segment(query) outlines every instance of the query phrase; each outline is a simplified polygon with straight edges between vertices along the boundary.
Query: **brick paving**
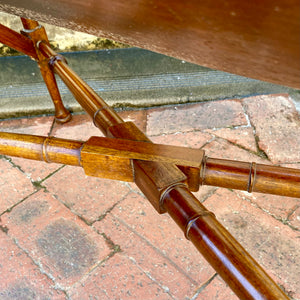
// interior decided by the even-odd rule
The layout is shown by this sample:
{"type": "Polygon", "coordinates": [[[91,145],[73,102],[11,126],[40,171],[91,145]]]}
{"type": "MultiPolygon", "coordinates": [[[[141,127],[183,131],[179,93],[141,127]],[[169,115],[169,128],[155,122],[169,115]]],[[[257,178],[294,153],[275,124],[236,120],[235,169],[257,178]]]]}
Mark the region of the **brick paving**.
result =
{"type": "MultiPolygon", "coordinates": [[[[189,242],[168,215],[158,215],[149,203],[133,184],[88,177],[81,168],[57,165],[0,156],[0,299],[213,299],[237,299],[230,289],[189,242]]],[[[226,100],[187,105],[180,105],[141,110],[120,112],[125,121],[136,121],[138,126],[149,135],[154,142],[204,149],[207,155],[213,157],[251,161],[268,164],[276,164],[300,168],[300,119],[288,95],[268,95],[235,100],[226,100]]],[[[300,199],[258,194],[204,186],[195,194],[204,205],[215,213],[220,221],[267,271],[292,299],[300,299],[300,199]]],[[[85,140],[92,135],[101,135],[86,115],[75,115],[70,123],[63,125],[55,124],[52,117],[45,117],[0,121],[2,131],[17,132],[85,140]]]]}

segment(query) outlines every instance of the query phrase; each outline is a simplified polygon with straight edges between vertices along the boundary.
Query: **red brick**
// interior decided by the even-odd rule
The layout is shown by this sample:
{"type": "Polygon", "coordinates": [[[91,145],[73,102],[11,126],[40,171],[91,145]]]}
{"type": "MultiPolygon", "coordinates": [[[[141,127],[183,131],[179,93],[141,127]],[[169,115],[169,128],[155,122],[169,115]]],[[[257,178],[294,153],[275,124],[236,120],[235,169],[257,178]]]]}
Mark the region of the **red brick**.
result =
{"type": "Polygon", "coordinates": [[[198,131],[196,132],[190,132],[170,134],[166,135],[156,136],[151,137],[151,139],[154,143],[161,144],[186,147],[198,149],[208,142],[214,138],[209,134],[198,131]]]}
{"type": "Polygon", "coordinates": [[[44,181],[43,185],[61,201],[74,213],[85,219],[88,222],[93,222],[109,210],[129,192],[129,188],[122,182],[86,176],[82,168],[69,166],[66,166],[53,176],[44,181]]]}
{"type": "Polygon", "coordinates": [[[11,159],[15,165],[19,166],[24,173],[33,181],[41,181],[52,173],[59,169],[62,165],[53,163],[50,164],[42,161],[38,161],[25,159],[16,157],[15,157],[11,159]]]}
{"type": "Polygon", "coordinates": [[[257,150],[256,143],[254,135],[253,130],[251,127],[241,127],[237,128],[233,128],[235,129],[228,128],[224,128],[216,130],[208,130],[209,133],[227,140],[230,142],[240,146],[253,152],[257,152],[257,150]]]}
{"type": "Polygon", "coordinates": [[[17,168],[12,166],[13,165],[4,159],[0,159],[0,189],[1,193],[0,198],[0,214],[2,213],[35,191],[35,189],[31,182],[29,178],[17,168]]]}
{"type": "Polygon", "coordinates": [[[218,138],[213,141],[205,146],[202,150],[205,150],[205,154],[209,157],[234,160],[250,162],[255,162],[265,164],[270,164],[270,162],[266,159],[264,159],[243,149],[242,149],[237,146],[232,144],[227,141],[218,138]]]}
{"type": "Polygon", "coordinates": [[[216,276],[211,283],[207,286],[198,294],[197,298],[193,298],[196,300],[196,299],[201,300],[232,300],[239,299],[223,280],[218,276],[216,276]]]}
{"type": "Polygon", "coordinates": [[[112,250],[110,250],[103,237],[94,232],[95,231],[74,215],[64,206],[56,200],[48,193],[41,191],[33,195],[17,206],[9,213],[2,215],[2,227],[6,228],[8,235],[15,240],[22,249],[27,252],[30,257],[41,269],[41,271],[54,280],[55,284],[65,289],[69,287],[86,275],[89,271],[107,257],[112,250]]]}
{"type": "Polygon", "coordinates": [[[238,194],[243,198],[247,199],[267,213],[282,221],[287,222],[288,219],[291,213],[297,208],[299,204],[299,200],[295,198],[281,196],[264,194],[258,193],[253,193],[251,194],[243,191],[239,191],[238,194]]]}
{"type": "Polygon", "coordinates": [[[247,98],[244,101],[245,106],[251,122],[254,126],[259,140],[259,146],[268,156],[273,163],[299,162],[300,158],[300,137],[299,133],[300,129],[300,124],[299,115],[296,110],[294,105],[287,95],[269,95],[267,96],[259,96],[247,98]]]}
{"type": "Polygon", "coordinates": [[[247,121],[244,114],[243,109],[240,102],[235,100],[226,100],[222,101],[218,101],[198,104],[180,106],[176,107],[152,110],[148,110],[147,131],[147,135],[153,135],[168,134],[178,132],[190,131],[213,128],[218,128],[241,125],[247,125],[247,121]]]}
{"type": "Polygon", "coordinates": [[[20,249],[12,240],[9,236],[5,235],[0,229],[0,272],[1,276],[0,285],[0,299],[7,299],[55,299],[59,300],[65,298],[63,293],[54,287],[54,283],[41,273],[39,269],[32,261],[25,252],[20,249]]]}
{"type": "Polygon", "coordinates": [[[51,136],[68,139],[79,140],[85,141],[89,139],[89,137],[94,136],[104,136],[98,128],[94,126],[92,119],[89,115],[85,114],[81,114],[79,115],[73,115],[71,121],[67,122],[69,123],[61,124],[55,123],[51,132],[51,136]]]}
{"type": "Polygon", "coordinates": [[[215,213],[218,219],[229,231],[246,249],[278,284],[282,285],[287,293],[296,299],[300,297],[300,278],[299,274],[300,266],[300,237],[299,232],[280,222],[274,218],[240,197],[234,192],[224,189],[218,189],[217,192],[205,201],[204,205],[209,209],[215,213]]]}
{"type": "Polygon", "coordinates": [[[288,168],[292,168],[300,170],[300,163],[296,164],[297,163],[293,164],[281,164],[280,166],[288,168]]]}
{"type": "Polygon", "coordinates": [[[89,274],[87,279],[82,282],[72,287],[69,293],[72,299],[122,299],[173,299],[155,279],[148,276],[146,274],[141,267],[137,266],[133,259],[122,253],[117,253],[111,258],[103,263],[89,274]]]}
{"type": "Polygon", "coordinates": [[[130,121],[135,123],[135,124],[141,131],[145,133],[146,132],[147,116],[147,111],[145,110],[130,110],[126,111],[122,111],[117,114],[126,122],[130,121]]]}
{"type": "Polygon", "coordinates": [[[51,127],[53,123],[54,117],[50,116],[52,117],[44,117],[26,118],[1,121],[0,122],[1,131],[10,132],[29,134],[40,135],[48,135],[50,131],[51,127]]]}
{"type": "Polygon", "coordinates": [[[212,195],[218,188],[213,186],[202,185],[204,186],[200,186],[199,191],[195,193],[193,193],[197,199],[201,202],[205,201],[208,197],[212,195]]]}
{"type": "Polygon", "coordinates": [[[133,231],[140,235],[167,257],[171,260],[186,274],[196,282],[202,282],[211,276],[213,271],[209,264],[204,259],[190,242],[185,238],[183,233],[171,218],[167,214],[159,215],[148,201],[143,197],[134,193],[131,193],[120,203],[115,207],[111,214],[126,224],[133,231]]]}
{"type": "MultiPolygon", "coordinates": [[[[183,270],[173,261],[166,256],[169,254],[161,252],[161,251],[149,244],[149,241],[139,234],[138,226],[134,227],[134,229],[120,219],[118,219],[110,214],[100,222],[96,222],[93,226],[112,240],[115,244],[119,245],[123,255],[127,256],[132,261],[150,278],[171,295],[175,298],[178,299],[190,298],[194,294],[196,285],[202,281],[197,282],[187,273],[183,270]]],[[[202,260],[199,256],[196,264],[198,264],[199,278],[208,277],[200,273],[205,270],[205,266],[201,266],[202,260]]],[[[191,262],[191,268],[193,268],[192,262],[189,259],[190,252],[186,252],[182,257],[178,257],[178,260],[187,261],[191,262]]],[[[152,234],[156,234],[153,232],[158,228],[155,224],[155,220],[152,220],[153,224],[152,234]]],[[[180,240],[175,238],[174,241],[173,248],[177,246],[177,242],[181,242],[180,240]]],[[[164,240],[160,240],[163,244],[164,240]]],[[[137,297],[133,295],[132,297],[137,297]]]]}
{"type": "Polygon", "coordinates": [[[300,205],[299,203],[297,209],[295,209],[293,213],[291,213],[288,219],[289,224],[294,228],[298,230],[300,230],[300,205]]]}
{"type": "Polygon", "coordinates": [[[136,193],[140,193],[139,194],[143,195],[143,194],[140,190],[136,185],[134,182],[128,182],[124,184],[130,189],[128,190],[132,191],[136,193]]]}

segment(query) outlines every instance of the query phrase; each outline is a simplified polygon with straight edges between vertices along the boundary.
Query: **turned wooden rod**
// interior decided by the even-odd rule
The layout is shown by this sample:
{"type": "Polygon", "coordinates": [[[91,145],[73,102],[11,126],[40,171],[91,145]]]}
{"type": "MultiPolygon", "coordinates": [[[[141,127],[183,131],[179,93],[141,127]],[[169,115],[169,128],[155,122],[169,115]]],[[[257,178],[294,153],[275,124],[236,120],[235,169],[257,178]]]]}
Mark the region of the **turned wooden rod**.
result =
{"type": "Polygon", "coordinates": [[[38,46],[43,55],[50,60],[50,64],[54,70],[68,87],[77,101],[84,109],[93,119],[94,124],[107,136],[107,129],[110,127],[123,122],[123,121],[106,103],[98,94],[94,91],[72,70],[68,66],[64,58],[55,53],[47,43],[41,42],[38,45],[38,46]]]}
{"type": "MultiPolygon", "coordinates": [[[[139,141],[132,141],[125,139],[117,139],[98,137],[92,137],[86,142],[80,142],[64,139],[9,133],[0,133],[0,145],[2,149],[2,154],[22,157],[32,159],[39,159],[48,156],[50,157],[54,155],[54,151],[62,151],[67,152],[71,145],[77,145],[77,150],[76,157],[81,160],[81,165],[84,169],[87,175],[92,176],[128,181],[132,181],[133,177],[132,163],[137,160],[142,161],[163,162],[177,165],[180,169],[184,167],[189,180],[196,181],[195,186],[206,184],[228,188],[244,190],[248,192],[255,191],[293,197],[300,197],[300,170],[290,168],[278,167],[247,162],[226,160],[204,157],[204,151],[195,149],[189,149],[181,147],[162,145],[139,141]],[[106,164],[111,166],[103,173],[106,164]],[[60,143],[60,148],[54,148],[54,146],[60,143]],[[46,151],[43,156],[41,151],[46,151]],[[107,172],[114,169],[113,173],[107,172]],[[125,174],[131,174],[127,178],[125,174]],[[41,145],[46,146],[41,149],[41,145]],[[121,177],[116,175],[120,173],[121,177]]],[[[68,157],[61,157],[60,163],[69,164],[68,157]]],[[[192,190],[190,184],[188,189],[192,190]]]]}
{"type": "Polygon", "coordinates": [[[275,166],[271,166],[260,164],[212,158],[206,158],[203,167],[200,177],[200,183],[204,185],[208,185],[229,188],[243,190],[249,192],[256,192],[300,198],[300,170],[275,166]]]}
{"type": "MultiPolygon", "coordinates": [[[[35,48],[38,59],[37,62],[43,78],[53,102],[55,110],[55,117],[57,122],[61,123],[65,123],[71,119],[71,113],[64,107],[57,84],[55,76],[48,63],[48,59],[43,56],[37,48],[36,49],[35,48]]],[[[36,21],[28,19],[22,18],[21,19],[24,28],[21,32],[28,37],[34,44],[36,46],[36,43],[42,40],[48,44],[49,42],[47,34],[44,28],[36,21]]]]}
{"type": "Polygon", "coordinates": [[[35,160],[44,161],[48,163],[55,163],[66,164],[76,166],[80,166],[80,155],[83,142],[62,139],[58,138],[29,135],[13,133],[0,132],[0,154],[18,157],[35,160]]]}
{"type": "Polygon", "coordinates": [[[14,49],[31,57],[34,59],[38,59],[34,45],[34,43],[27,37],[1,24],[0,25],[0,42],[14,49]]]}
{"type": "Polygon", "coordinates": [[[206,209],[185,187],[177,186],[171,190],[165,195],[163,203],[167,211],[184,233],[187,239],[191,240],[198,250],[231,288],[240,299],[268,299],[272,300],[277,299],[289,299],[284,293],[259,265],[222,225],[218,222],[214,214],[206,209]]]}

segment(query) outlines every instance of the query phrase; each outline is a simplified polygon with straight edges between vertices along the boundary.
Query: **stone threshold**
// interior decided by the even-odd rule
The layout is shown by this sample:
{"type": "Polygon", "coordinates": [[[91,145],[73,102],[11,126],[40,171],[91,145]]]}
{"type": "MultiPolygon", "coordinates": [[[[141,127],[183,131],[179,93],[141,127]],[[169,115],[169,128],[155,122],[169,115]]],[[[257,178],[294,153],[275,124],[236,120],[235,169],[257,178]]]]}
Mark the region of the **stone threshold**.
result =
{"type": "MultiPolygon", "coordinates": [[[[146,50],[135,48],[118,49],[76,52],[63,53],[72,69],[78,74],[110,105],[114,107],[131,108],[149,107],[173,104],[198,102],[221,99],[238,98],[262,94],[289,93],[299,112],[300,110],[300,91],[289,88],[219,71],[213,70],[146,50]]],[[[0,57],[0,119],[8,118],[48,114],[54,114],[53,106],[46,87],[43,81],[36,63],[26,56],[18,56],[14,57],[0,57]]],[[[81,111],[82,109],[59,78],[58,83],[65,105],[73,112],[81,111]]]]}

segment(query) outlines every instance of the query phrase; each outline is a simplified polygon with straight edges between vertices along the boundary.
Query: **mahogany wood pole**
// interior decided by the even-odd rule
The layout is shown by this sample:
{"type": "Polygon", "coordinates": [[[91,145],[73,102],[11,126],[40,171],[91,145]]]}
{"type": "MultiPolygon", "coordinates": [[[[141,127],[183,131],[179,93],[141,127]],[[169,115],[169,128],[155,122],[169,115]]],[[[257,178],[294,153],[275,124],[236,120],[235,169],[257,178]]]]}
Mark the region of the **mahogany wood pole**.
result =
{"type": "Polygon", "coordinates": [[[83,142],[62,139],[58,138],[29,135],[3,132],[0,132],[0,154],[5,155],[20,157],[28,159],[43,161],[50,163],[52,162],[57,163],[66,164],[76,166],[80,166],[80,155],[81,149],[83,142]]]}
{"type": "Polygon", "coordinates": [[[45,29],[41,26],[40,26],[38,22],[30,19],[21,18],[24,29],[23,31],[25,35],[28,35],[34,44],[35,46],[37,57],[37,61],[43,78],[47,87],[49,93],[53,102],[55,109],[55,120],[59,123],[64,123],[68,122],[71,118],[71,114],[65,107],[62,101],[60,93],[57,84],[55,76],[48,63],[48,59],[47,59],[42,55],[37,47],[36,43],[41,40],[48,44],[49,44],[48,38],[45,29]]]}
{"type": "Polygon", "coordinates": [[[1,24],[0,25],[0,42],[14,49],[31,57],[37,60],[37,56],[33,42],[28,38],[19,33],[12,30],[1,24]]]}
{"type": "Polygon", "coordinates": [[[200,183],[204,185],[209,185],[228,188],[243,190],[250,192],[256,192],[272,194],[300,198],[300,170],[275,166],[271,166],[260,164],[211,158],[206,158],[200,177],[200,183]]]}
{"type": "Polygon", "coordinates": [[[123,122],[123,121],[106,103],[102,98],[98,96],[96,92],[91,89],[78,75],[68,67],[65,61],[62,57],[58,55],[44,42],[39,42],[39,48],[43,55],[49,59],[52,66],[54,70],[60,77],[68,87],[74,96],[75,98],[84,109],[93,119],[95,125],[107,136],[107,129],[110,127],[123,122]]]}
{"type": "Polygon", "coordinates": [[[217,220],[212,212],[208,211],[185,187],[177,186],[169,191],[164,198],[163,204],[169,214],[183,231],[187,239],[191,240],[199,251],[232,289],[240,299],[251,299],[255,300],[264,299],[289,299],[284,293],[248,253],[217,220]]]}
{"type": "MultiPolygon", "coordinates": [[[[184,177],[175,165],[161,163],[134,161],[135,182],[159,212],[168,211],[171,216],[182,229],[189,228],[190,232],[184,231],[198,249],[241,299],[289,299],[276,284],[227,231],[200,203],[191,193],[183,183],[184,177]],[[198,216],[199,212],[212,216],[201,218],[201,225],[198,216]]],[[[50,59],[50,63],[55,71],[67,85],[77,100],[90,116],[94,117],[94,123],[101,129],[104,134],[119,138],[148,140],[146,136],[135,127],[123,121],[85,82],[81,80],[47,44],[40,42],[39,48],[43,54],[50,59]]]]}

